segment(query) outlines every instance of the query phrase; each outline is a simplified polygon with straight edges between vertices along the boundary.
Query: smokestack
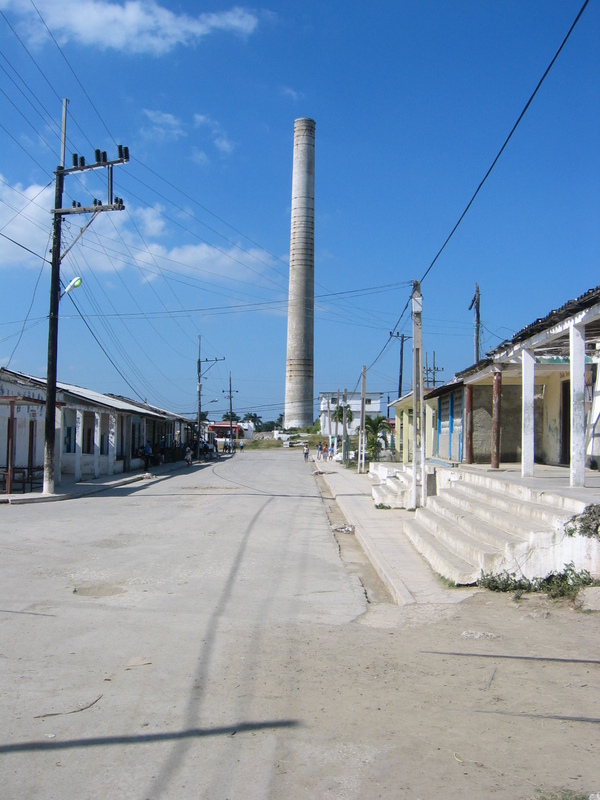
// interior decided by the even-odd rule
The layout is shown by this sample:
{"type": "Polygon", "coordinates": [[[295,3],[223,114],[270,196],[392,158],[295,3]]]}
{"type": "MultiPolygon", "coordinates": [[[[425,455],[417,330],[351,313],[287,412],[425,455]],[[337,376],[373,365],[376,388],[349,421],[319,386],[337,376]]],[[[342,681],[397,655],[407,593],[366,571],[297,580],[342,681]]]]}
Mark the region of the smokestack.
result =
{"type": "Polygon", "coordinates": [[[286,374],[284,427],[306,427],[313,424],[314,343],[314,220],[315,120],[301,117],[294,122],[294,138],[289,283],[286,374]]]}

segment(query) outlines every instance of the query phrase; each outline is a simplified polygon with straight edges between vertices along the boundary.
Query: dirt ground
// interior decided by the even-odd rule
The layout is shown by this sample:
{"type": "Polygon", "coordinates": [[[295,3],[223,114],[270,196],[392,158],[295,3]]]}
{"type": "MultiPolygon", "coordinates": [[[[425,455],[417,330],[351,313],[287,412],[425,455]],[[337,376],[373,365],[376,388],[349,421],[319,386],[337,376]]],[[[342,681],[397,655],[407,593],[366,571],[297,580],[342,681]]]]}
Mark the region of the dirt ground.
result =
{"type": "MultiPolygon", "coordinates": [[[[600,613],[583,611],[579,600],[551,600],[546,594],[506,594],[483,591],[457,605],[397,605],[390,603],[389,595],[352,534],[343,532],[346,522],[334,501],[328,501],[323,491],[327,515],[334,531],[345,566],[360,577],[369,601],[368,611],[355,623],[366,640],[355,648],[356,662],[340,671],[335,691],[339,708],[351,705],[358,689],[356,675],[365,677],[364,693],[373,680],[383,689],[378,727],[383,749],[389,748],[389,773],[384,781],[375,779],[371,797],[429,798],[436,795],[475,798],[587,798],[600,790],[600,613]],[[394,782],[398,794],[389,794],[394,782]],[[345,674],[353,675],[346,684],[345,674]]],[[[355,725],[355,708],[346,723],[355,725]]]]}
{"type": "Polygon", "coordinates": [[[293,476],[300,489],[294,494],[282,478],[278,496],[260,488],[280,479],[281,459],[262,459],[259,470],[247,453],[244,458],[149,485],[68,504],[14,507],[0,520],[0,593],[2,597],[0,656],[0,800],[85,798],[89,800],[267,800],[427,800],[449,798],[511,800],[585,798],[600,790],[600,614],[540,595],[494,594],[483,590],[460,603],[394,606],[334,502],[317,496],[301,465],[293,476]]]}

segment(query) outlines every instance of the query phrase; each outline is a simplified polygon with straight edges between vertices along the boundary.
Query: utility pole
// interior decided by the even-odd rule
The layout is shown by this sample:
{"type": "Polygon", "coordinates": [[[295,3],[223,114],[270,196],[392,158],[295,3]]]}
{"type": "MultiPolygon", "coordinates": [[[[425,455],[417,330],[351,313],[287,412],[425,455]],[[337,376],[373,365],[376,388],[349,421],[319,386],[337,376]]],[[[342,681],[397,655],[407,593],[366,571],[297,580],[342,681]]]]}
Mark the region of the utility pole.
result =
{"type": "Polygon", "coordinates": [[[342,455],[343,460],[346,465],[348,461],[348,444],[347,421],[347,390],[345,387],[343,397],[343,432],[342,455]]]}
{"type": "MultiPolygon", "coordinates": [[[[228,394],[229,400],[229,437],[230,449],[232,446],[232,440],[233,436],[232,427],[233,422],[232,418],[233,414],[232,407],[232,397],[234,392],[237,393],[237,389],[232,391],[231,375],[231,371],[229,374],[229,390],[228,394]]],[[[227,394],[224,389],[223,393],[227,394]]]]}
{"type": "Polygon", "coordinates": [[[95,149],[95,163],[86,166],[84,157],[73,153],[73,166],[65,170],[66,125],[68,100],[64,99],[62,113],[61,152],[61,162],[55,172],[55,202],[52,210],[53,220],[53,235],[51,263],[50,299],[46,391],[44,467],[43,488],[44,493],[53,494],[55,487],[56,399],[58,343],[58,324],[60,289],[60,264],[68,250],[61,254],[62,217],[71,214],[92,214],[91,218],[81,230],[75,241],[79,238],[100,212],[118,210],[123,210],[125,207],[121,198],[113,197],[113,166],[129,162],[129,148],[118,145],[118,159],[108,162],[106,152],[95,149]],[[92,206],[83,207],[75,201],[70,208],[62,208],[65,175],[101,168],[108,169],[107,204],[95,199],[92,206]]]}
{"type": "Polygon", "coordinates": [[[411,497],[411,509],[424,506],[426,501],[426,475],[424,439],[423,385],[422,350],[422,298],[419,281],[413,281],[412,306],[413,341],[413,475],[411,497]]]}
{"type": "Polygon", "coordinates": [[[475,359],[474,363],[478,363],[480,359],[480,330],[481,326],[480,315],[480,293],[478,283],[475,283],[475,293],[468,310],[471,310],[474,306],[474,355],[475,359]]]}
{"type": "Polygon", "coordinates": [[[363,366],[362,371],[361,398],[361,415],[359,441],[359,457],[358,472],[361,473],[364,471],[365,463],[366,437],[366,374],[367,370],[366,366],[363,366]]]}
{"type": "Polygon", "coordinates": [[[433,351],[433,366],[431,369],[428,365],[428,353],[425,354],[425,361],[424,378],[425,388],[429,389],[430,388],[436,388],[436,374],[443,371],[445,369],[436,367],[435,358],[435,351],[433,351]],[[430,385],[429,379],[431,375],[432,381],[432,387],[430,385]]]}
{"type": "Polygon", "coordinates": [[[404,348],[404,344],[406,340],[412,338],[412,337],[397,333],[395,334],[390,330],[390,337],[394,337],[400,341],[400,355],[399,370],[398,393],[398,398],[402,397],[403,375],[404,348]]]}
{"type": "MultiPolygon", "coordinates": [[[[202,428],[202,421],[201,416],[202,412],[201,405],[202,377],[201,364],[209,361],[212,366],[219,361],[225,361],[224,357],[219,358],[215,357],[211,359],[201,359],[201,335],[198,335],[198,350],[197,373],[198,422],[198,434],[196,458],[199,458],[201,434],[202,428]]],[[[204,374],[211,368],[208,367],[204,374]]]]}

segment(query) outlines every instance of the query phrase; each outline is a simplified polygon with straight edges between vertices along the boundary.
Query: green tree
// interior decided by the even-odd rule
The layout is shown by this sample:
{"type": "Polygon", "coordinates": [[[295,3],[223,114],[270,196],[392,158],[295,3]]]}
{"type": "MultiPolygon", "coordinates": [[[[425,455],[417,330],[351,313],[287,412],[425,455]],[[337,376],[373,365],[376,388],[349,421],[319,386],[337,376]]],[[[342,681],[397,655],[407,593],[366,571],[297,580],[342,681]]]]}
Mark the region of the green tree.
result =
{"type": "Polygon", "coordinates": [[[378,460],[383,441],[387,444],[387,435],[390,430],[390,427],[385,417],[379,414],[377,417],[366,417],[365,422],[366,437],[367,439],[366,449],[370,460],[374,461],[378,460]]]}
{"type": "Polygon", "coordinates": [[[224,421],[236,423],[240,420],[239,416],[234,412],[227,412],[222,415],[222,420],[224,421]]]}
{"type": "MultiPolygon", "coordinates": [[[[332,414],[332,421],[343,425],[344,411],[344,406],[340,404],[336,406],[336,407],[332,414]]],[[[353,417],[353,413],[351,408],[348,404],[345,406],[346,412],[346,419],[348,427],[352,423],[353,417]]]]}
{"type": "Polygon", "coordinates": [[[247,412],[243,418],[242,422],[248,422],[253,424],[256,431],[258,431],[261,429],[262,419],[257,413],[247,412]]]}

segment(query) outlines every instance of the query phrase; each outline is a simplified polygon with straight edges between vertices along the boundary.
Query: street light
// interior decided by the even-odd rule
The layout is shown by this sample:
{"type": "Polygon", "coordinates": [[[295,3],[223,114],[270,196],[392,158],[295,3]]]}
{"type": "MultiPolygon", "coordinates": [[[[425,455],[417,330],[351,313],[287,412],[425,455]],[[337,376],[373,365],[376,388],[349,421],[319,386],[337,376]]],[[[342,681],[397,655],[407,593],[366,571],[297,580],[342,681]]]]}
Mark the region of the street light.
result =
{"type": "Polygon", "coordinates": [[[66,294],[70,293],[73,289],[77,288],[81,285],[82,281],[82,277],[74,277],[60,295],[59,300],[63,298],[66,294]]]}

